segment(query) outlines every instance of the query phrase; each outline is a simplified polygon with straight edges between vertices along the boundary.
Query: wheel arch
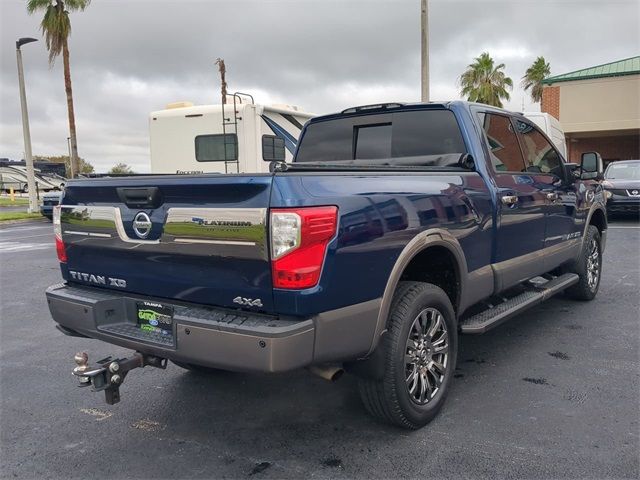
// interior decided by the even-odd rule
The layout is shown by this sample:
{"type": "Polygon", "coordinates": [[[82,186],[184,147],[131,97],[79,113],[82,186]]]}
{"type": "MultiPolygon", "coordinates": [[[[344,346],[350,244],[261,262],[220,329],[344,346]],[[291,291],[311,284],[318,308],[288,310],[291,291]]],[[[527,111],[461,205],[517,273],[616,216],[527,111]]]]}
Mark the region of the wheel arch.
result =
{"type": "Polygon", "coordinates": [[[441,281],[434,283],[444,289],[451,300],[456,314],[465,308],[465,294],[466,278],[468,271],[464,253],[458,241],[448,231],[441,229],[429,229],[415,236],[403,249],[390,273],[383,295],[376,324],[376,329],[368,355],[374,351],[381,336],[385,331],[393,297],[398,284],[401,280],[410,279],[416,280],[415,273],[419,272],[426,276],[421,281],[428,279],[429,272],[421,272],[416,267],[426,260],[427,266],[432,259],[431,254],[439,252],[442,256],[437,258],[437,262],[444,262],[453,268],[453,278],[444,275],[440,278],[450,285],[443,285],[441,281]]]}
{"type": "Polygon", "coordinates": [[[602,208],[596,208],[591,214],[587,225],[593,225],[597,227],[601,235],[607,228],[607,221],[606,214],[602,208]]]}
{"type": "Polygon", "coordinates": [[[608,225],[606,210],[600,205],[596,203],[590,211],[585,225],[582,237],[583,241],[586,236],[586,232],[589,225],[595,226],[598,230],[600,234],[601,238],[601,247],[604,252],[606,241],[608,225]]]}

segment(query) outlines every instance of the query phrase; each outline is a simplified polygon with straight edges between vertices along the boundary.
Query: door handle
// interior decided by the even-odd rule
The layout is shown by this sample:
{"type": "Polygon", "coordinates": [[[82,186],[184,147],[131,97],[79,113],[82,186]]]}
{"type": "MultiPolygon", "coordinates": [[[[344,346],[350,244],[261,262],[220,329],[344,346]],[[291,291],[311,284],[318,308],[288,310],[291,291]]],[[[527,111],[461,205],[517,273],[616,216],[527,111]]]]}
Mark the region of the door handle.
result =
{"type": "Polygon", "coordinates": [[[546,194],[547,201],[548,200],[552,202],[557,200],[558,198],[558,194],[554,192],[550,192],[546,194]]]}
{"type": "Polygon", "coordinates": [[[501,197],[501,200],[504,205],[514,205],[518,202],[518,197],[515,195],[505,195],[501,197]]]}

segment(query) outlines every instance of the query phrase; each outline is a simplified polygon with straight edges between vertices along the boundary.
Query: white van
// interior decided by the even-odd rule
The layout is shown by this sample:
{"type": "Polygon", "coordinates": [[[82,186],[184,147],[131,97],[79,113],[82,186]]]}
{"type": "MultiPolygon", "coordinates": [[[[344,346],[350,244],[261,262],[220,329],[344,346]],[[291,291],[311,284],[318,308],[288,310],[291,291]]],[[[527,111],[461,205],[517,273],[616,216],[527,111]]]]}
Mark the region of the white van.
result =
{"type": "Polygon", "coordinates": [[[567,152],[565,136],[564,132],[558,120],[550,114],[541,112],[523,112],[523,115],[534,123],[549,137],[565,159],[567,159],[567,152]]]}
{"type": "Polygon", "coordinates": [[[303,124],[314,115],[289,105],[260,105],[243,101],[246,96],[230,95],[225,105],[194,105],[188,101],[170,104],[163,110],[151,112],[149,119],[151,164],[151,173],[254,173],[269,172],[269,161],[278,160],[291,161],[303,124]]]}

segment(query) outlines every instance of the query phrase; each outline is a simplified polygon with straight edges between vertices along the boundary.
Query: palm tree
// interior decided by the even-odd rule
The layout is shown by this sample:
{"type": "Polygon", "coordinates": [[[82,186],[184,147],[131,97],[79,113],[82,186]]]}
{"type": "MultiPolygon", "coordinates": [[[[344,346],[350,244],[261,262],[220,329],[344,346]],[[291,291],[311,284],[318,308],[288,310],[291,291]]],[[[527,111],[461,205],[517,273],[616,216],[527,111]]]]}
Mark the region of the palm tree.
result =
{"type": "Polygon", "coordinates": [[[537,103],[541,102],[543,86],[542,85],[542,81],[550,75],[550,65],[545,61],[544,57],[539,56],[526,71],[521,83],[522,87],[526,90],[531,90],[530,94],[533,102],[537,103]]]}
{"type": "Polygon", "coordinates": [[[473,63],[469,65],[467,69],[460,77],[461,95],[465,97],[470,101],[482,103],[499,107],[502,107],[502,100],[509,100],[510,96],[506,88],[512,89],[513,85],[512,79],[506,76],[503,70],[506,66],[502,63],[494,67],[494,61],[487,52],[483,52],[479,57],[475,58],[473,63]]]}
{"type": "Polygon", "coordinates": [[[71,25],[69,17],[69,11],[83,11],[89,4],[91,0],[28,0],[27,7],[29,14],[33,14],[38,11],[44,11],[44,16],[41,22],[41,28],[49,54],[49,62],[52,67],[56,59],[62,52],[65,87],[67,102],[71,149],[71,178],[75,177],[78,171],[78,154],[74,111],[69,57],[68,38],[71,32],[71,25]]]}

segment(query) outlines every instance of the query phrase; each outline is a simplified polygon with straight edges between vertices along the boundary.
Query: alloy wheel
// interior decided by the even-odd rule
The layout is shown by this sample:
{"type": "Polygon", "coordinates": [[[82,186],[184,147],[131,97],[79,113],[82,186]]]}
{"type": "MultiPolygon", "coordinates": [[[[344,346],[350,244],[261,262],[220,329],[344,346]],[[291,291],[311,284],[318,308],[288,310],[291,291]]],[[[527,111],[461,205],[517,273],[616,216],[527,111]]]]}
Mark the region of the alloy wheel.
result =
{"type": "Polygon", "coordinates": [[[587,282],[590,289],[594,291],[598,285],[600,273],[600,255],[598,243],[596,239],[592,239],[589,246],[589,251],[587,259],[587,282]]]}
{"type": "Polygon", "coordinates": [[[445,378],[449,357],[449,335],[444,318],[440,311],[431,307],[423,310],[418,314],[411,326],[405,348],[405,372],[406,384],[410,398],[419,405],[424,405],[433,399],[438,392],[445,378]]]}

